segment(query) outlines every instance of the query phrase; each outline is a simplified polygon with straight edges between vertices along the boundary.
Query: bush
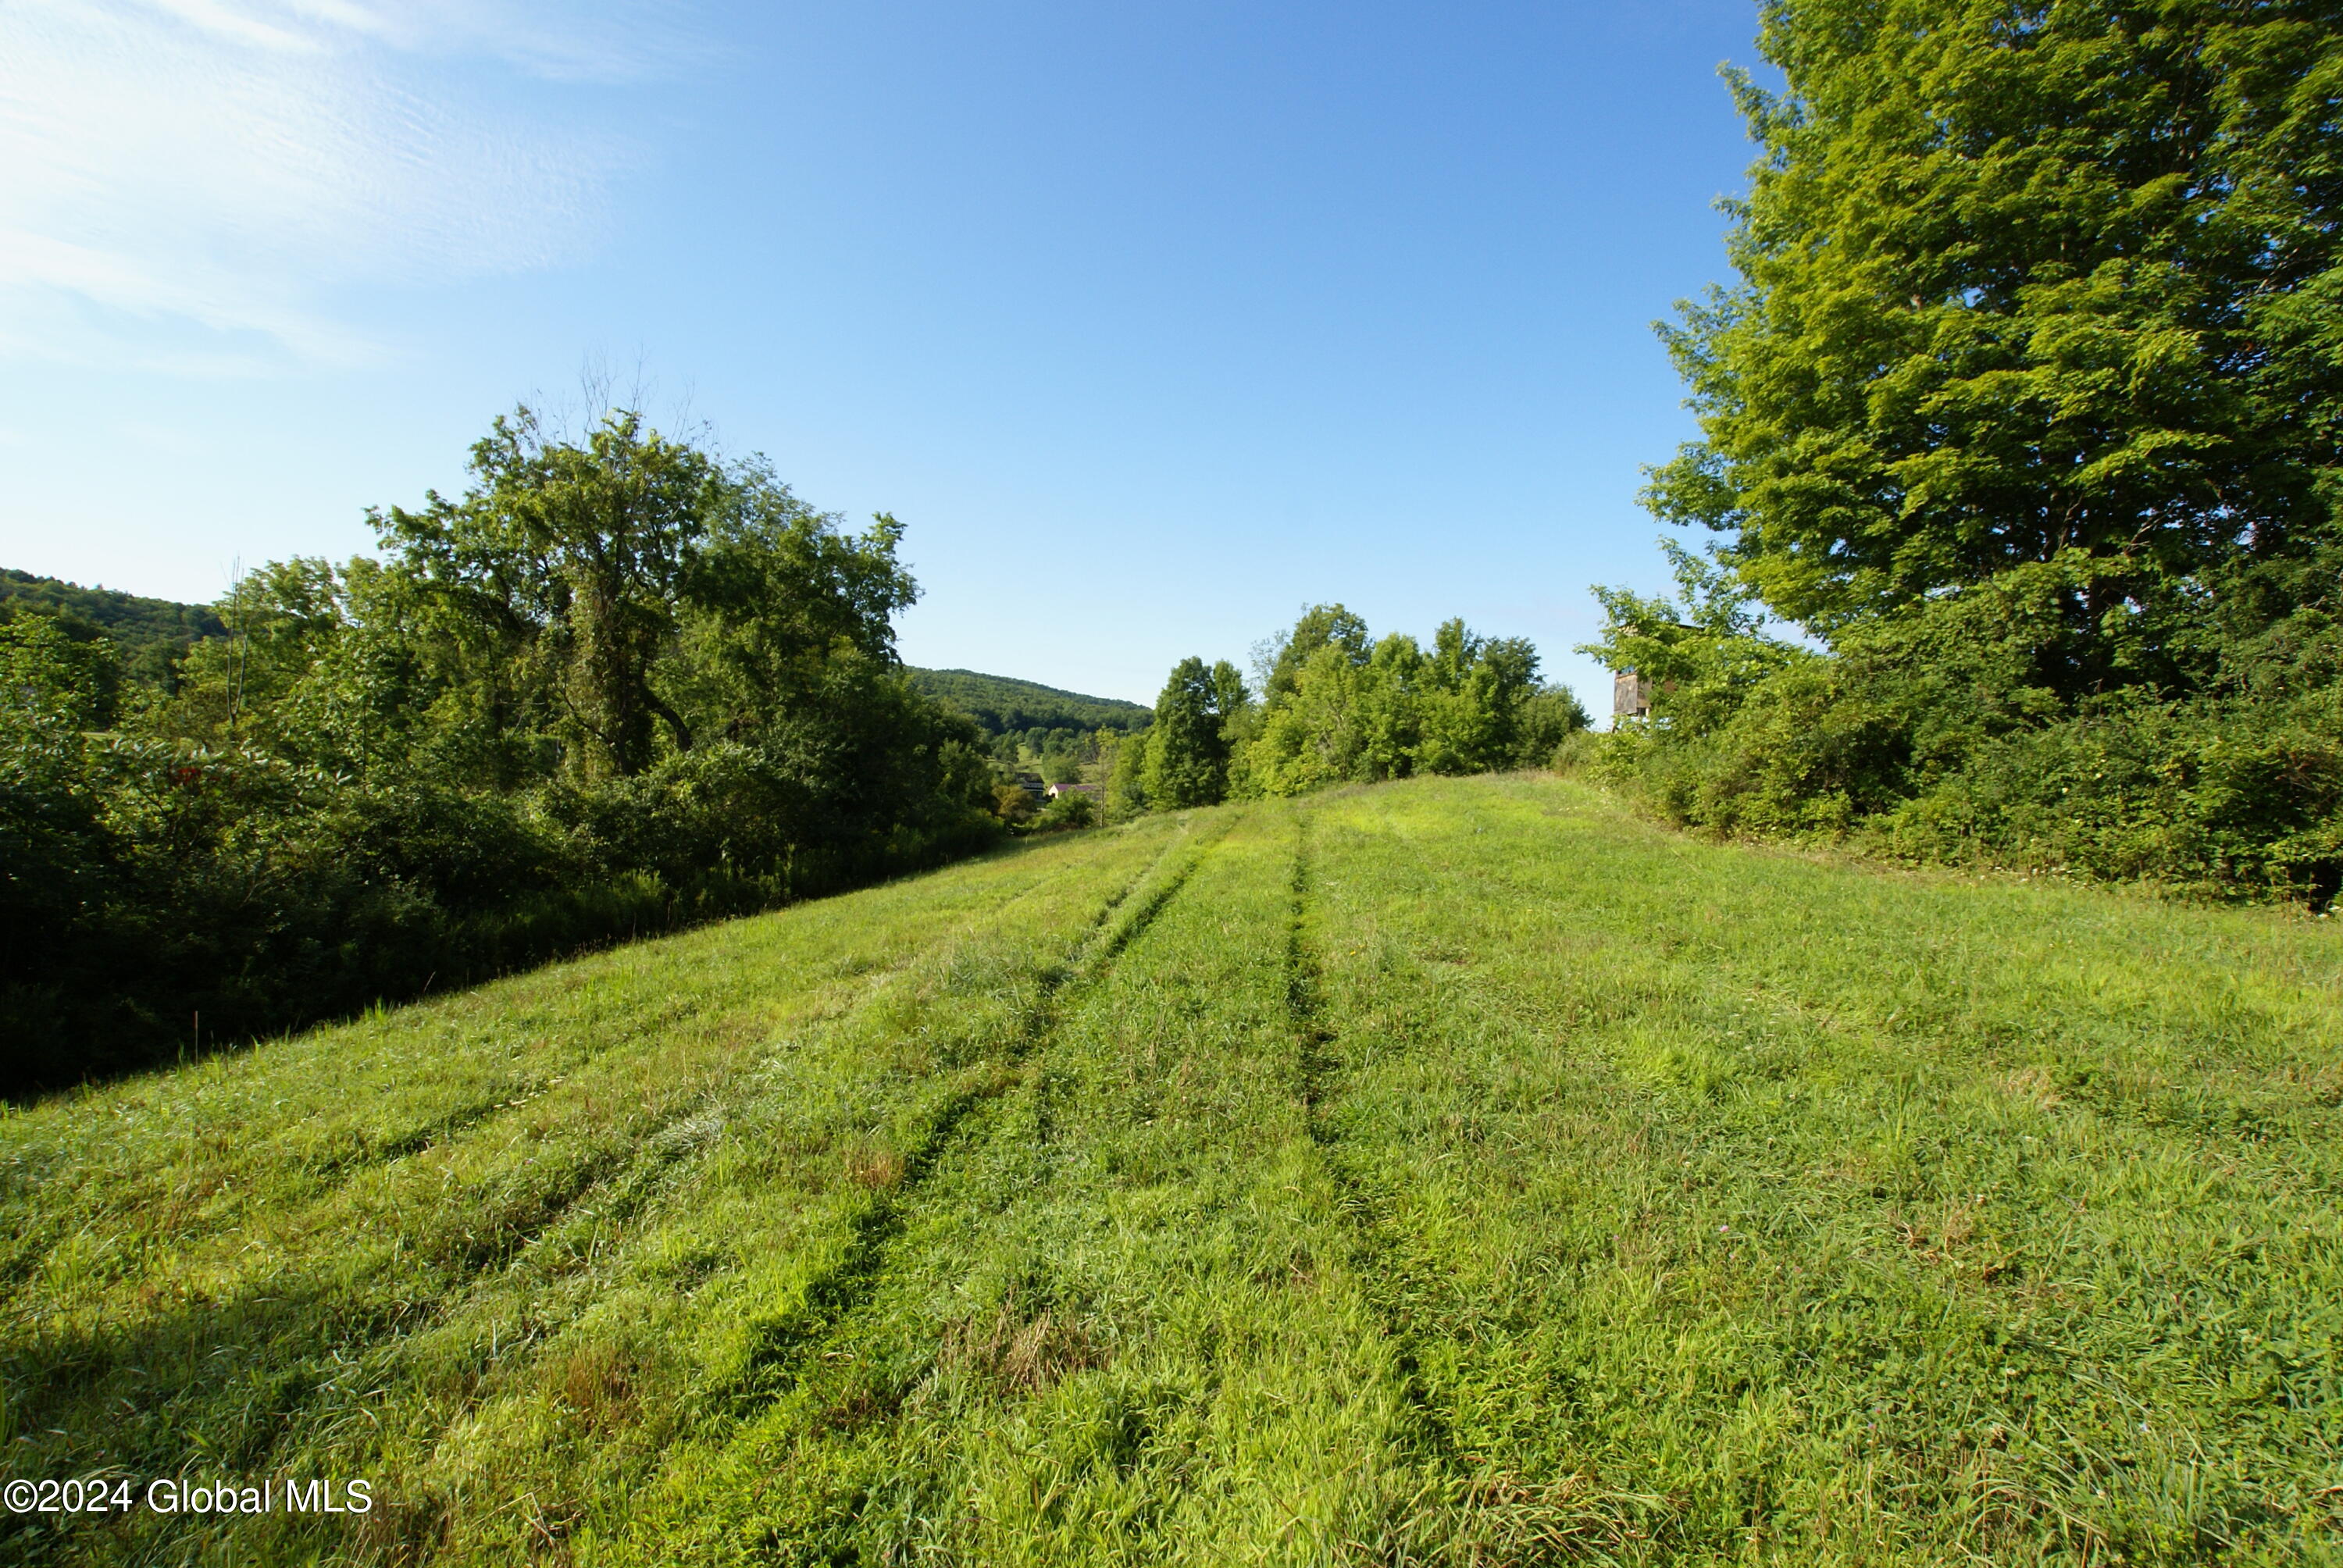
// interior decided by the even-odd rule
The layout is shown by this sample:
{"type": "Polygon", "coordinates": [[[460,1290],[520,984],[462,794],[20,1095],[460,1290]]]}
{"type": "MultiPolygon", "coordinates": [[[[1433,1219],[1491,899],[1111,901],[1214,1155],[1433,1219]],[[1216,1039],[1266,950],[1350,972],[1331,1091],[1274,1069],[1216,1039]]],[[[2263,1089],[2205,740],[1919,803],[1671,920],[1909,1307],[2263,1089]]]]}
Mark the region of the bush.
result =
{"type": "Polygon", "coordinates": [[[934,865],[996,841],[990,769],[977,728],[914,691],[894,658],[890,617],[915,597],[888,518],[856,537],[798,502],[759,463],[725,464],[612,415],[578,447],[546,438],[525,411],[475,448],[475,490],[376,519],[390,560],[273,562],[237,584],[216,620],[228,634],[196,643],[161,687],[126,693],[112,648],[35,612],[0,619],[0,1087],[11,1095],[85,1080],[479,979],[578,948],[770,906],[934,865]]]}
{"type": "MultiPolygon", "coordinates": [[[[1703,651],[1677,643],[1650,721],[1627,721],[1600,741],[1595,766],[1677,822],[1745,834],[1851,838],[1904,858],[2052,869],[2099,880],[2149,880],[2222,896],[2282,896],[2324,905],[2336,896],[2343,855],[2343,685],[2333,680],[2333,628],[2315,611],[2226,645],[2207,628],[2217,655],[2202,689],[2171,696],[2143,683],[2069,697],[2053,685],[2066,628],[2057,605],[2075,579],[2066,565],[2020,569],[1851,631],[1831,655],[1772,644],[1744,628],[1703,651]],[[1740,683],[1716,678],[1725,667],[1765,672],[1740,683]]],[[[1650,635],[1628,625],[1618,642],[1650,635]]]]}
{"type": "Polygon", "coordinates": [[[1068,792],[1054,797],[1031,821],[1031,831],[1044,832],[1084,829],[1096,825],[1098,815],[1096,805],[1087,795],[1068,792]]]}

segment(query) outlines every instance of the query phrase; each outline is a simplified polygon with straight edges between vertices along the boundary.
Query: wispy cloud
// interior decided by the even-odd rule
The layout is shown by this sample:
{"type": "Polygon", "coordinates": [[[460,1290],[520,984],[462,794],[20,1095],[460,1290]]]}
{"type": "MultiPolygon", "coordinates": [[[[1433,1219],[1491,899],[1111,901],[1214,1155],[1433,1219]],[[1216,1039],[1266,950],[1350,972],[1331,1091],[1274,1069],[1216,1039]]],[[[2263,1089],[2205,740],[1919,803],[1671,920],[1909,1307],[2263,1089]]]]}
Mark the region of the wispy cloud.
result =
{"type": "Polygon", "coordinates": [[[584,91],[670,70],[689,58],[690,40],[635,5],[553,6],[529,0],[12,0],[0,6],[0,354],[207,373],[376,358],[389,347],[343,324],[334,307],[355,288],[534,269],[579,255],[605,226],[608,182],[635,156],[621,137],[585,126],[584,91]]]}

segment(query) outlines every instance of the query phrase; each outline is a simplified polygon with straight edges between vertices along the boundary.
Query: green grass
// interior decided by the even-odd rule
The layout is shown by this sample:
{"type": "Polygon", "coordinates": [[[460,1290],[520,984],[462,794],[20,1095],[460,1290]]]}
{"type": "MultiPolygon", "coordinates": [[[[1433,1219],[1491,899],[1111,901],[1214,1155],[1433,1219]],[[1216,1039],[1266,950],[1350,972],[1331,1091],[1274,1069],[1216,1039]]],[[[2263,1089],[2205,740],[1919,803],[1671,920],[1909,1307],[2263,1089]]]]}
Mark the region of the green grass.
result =
{"type": "Polygon", "coordinates": [[[1926,876],[1683,839],[1567,782],[1421,782],[1213,811],[1033,844],[941,873],[601,956],[0,1120],[0,1360],[9,1475],[366,1476],[382,1503],[364,1518],[0,1520],[0,1557],[57,1562],[1092,1563],[2280,1563],[2343,1561],[2342,1226],[2343,957],[2332,922],[2029,883],[1926,876]]]}

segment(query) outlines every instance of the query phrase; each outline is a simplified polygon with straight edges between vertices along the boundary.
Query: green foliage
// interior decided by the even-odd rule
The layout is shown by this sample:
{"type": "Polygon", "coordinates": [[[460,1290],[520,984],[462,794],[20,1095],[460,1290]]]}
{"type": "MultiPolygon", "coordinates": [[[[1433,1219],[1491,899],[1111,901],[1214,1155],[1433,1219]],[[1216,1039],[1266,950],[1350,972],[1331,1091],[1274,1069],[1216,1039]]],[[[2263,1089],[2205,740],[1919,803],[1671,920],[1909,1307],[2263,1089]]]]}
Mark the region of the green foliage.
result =
{"type": "Polygon", "coordinates": [[[1354,665],[1365,662],[1370,654],[1371,636],[1365,621],[1339,604],[1312,606],[1305,609],[1293,628],[1275,634],[1259,653],[1264,668],[1262,701],[1274,703],[1297,689],[1304,667],[1328,649],[1333,649],[1342,660],[1354,665]]]}
{"type": "Polygon", "coordinates": [[[2343,174],[2330,105],[2343,79],[2343,15],[2328,0],[2238,7],[2210,0],[2148,7],[2100,0],[2016,5],[2002,0],[1793,0],[1768,7],[1762,46],[1789,79],[1784,96],[1734,83],[1764,156],[1731,240],[1742,286],[1688,312],[1670,340],[1701,411],[1705,439],[1654,476],[1660,514],[1732,531],[1728,556],[1772,608],[1822,631],[2021,566],[2078,554],[2077,646],[2059,677],[2067,690],[2098,683],[2126,637],[2105,618],[2134,595],[2152,598],[2237,556],[2283,557],[2326,535],[2337,488],[2338,340],[2328,325],[2343,284],[2336,216],[2343,174]]]}
{"type": "Polygon", "coordinates": [[[114,734],[99,734],[105,642],[75,642],[59,619],[23,615],[0,624],[0,671],[17,712],[0,765],[0,918],[11,938],[0,1012],[10,1043],[0,1086],[11,1091],[109,1072],[177,1050],[301,1024],[438,983],[460,983],[581,945],[857,884],[979,848],[996,834],[992,770],[975,725],[915,692],[894,660],[890,618],[914,597],[890,518],[858,537],[802,505],[759,462],[725,463],[613,413],[577,445],[548,437],[525,408],[474,448],[474,487],[460,498],[377,514],[384,560],[273,562],[240,580],[216,609],[221,634],[199,641],[114,734]]]}
{"type": "Polygon", "coordinates": [[[1567,734],[1587,722],[1584,711],[1565,689],[1536,686],[1537,654],[1525,639],[1484,639],[1456,618],[1442,625],[1429,653],[1403,633],[1371,643],[1365,623],[1339,605],[1312,607],[1292,631],[1272,641],[1266,654],[1268,699],[1246,738],[1239,775],[1246,794],[1290,796],[1339,783],[1376,781],[1420,773],[1462,774],[1544,763],[1567,734]]]}
{"type": "Polygon", "coordinates": [[[1102,770],[1106,782],[1106,815],[1111,821],[1126,821],[1148,809],[1150,803],[1143,779],[1149,748],[1145,737],[1127,735],[1112,738],[1104,752],[1102,770]]]}
{"type": "Polygon", "coordinates": [[[378,1502],[367,1515],[0,1514],[0,1556],[30,1568],[160,1562],[698,1564],[769,1563],[1817,1564],[2320,1563],[2336,1555],[2332,1397],[2343,1275],[2336,1032],[2343,963],[2327,925],[2288,910],[2195,908],[2040,880],[1908,873],[1658,834],[1601,791],[1542,779],[1473,779],[1241,805],[1021,843],[950,869],[628,949],[17,1111],[0,1121],[0,1400],[24,1474],[179,1475],[199,1437],[205,1477],[366,1476],[378,1502]]]}
{"type": "Polygon", "coordinates": [[[1610,624],[1600,654],[1650,683],[1653,718],[1607,744],[1607,764],[1682,819],[1739,831],[1868,833],[1899,851],[2328,899],[2339,876],[2334,631],[2343,348],[2330,324],[2343,285],[2335,92],[2343,80],[2343,12],[2323,0],[2256,6],[1966,0],[1786,0],[1767,9],[1763,47],[1788,77],[1783,95],[1734,84],[1765,156],[1734,216],[1738,287],[1687,310],[1668,338],[1700,412],[1704,437],[1655,473],[1647,500],[1663,518],[1725,531],[1713,562],[1677,550],[1682,605],[1601,591],[1610,624]],[[1826,651],[1769,636],[1759,606],[1827,641],[1826,651]]]}
{"type": "Polygon", "coordinates": [[[1031,791],[1017,784],[1003,782],[995,784],[993,811],[1001,820],[1012,826],[1021,826],[1031,820],[1040,804],[1031,791]]]}
{"type": "Polygon", "coordinates": [[[1131,732],[1144,729],[1151,719],[1150,710],[1137,703],[1081,695],[1032,682],[960,669],[940,670],[911,668],[906,670],[916,691],[949,704],[974,719],[988,735],[1063,729],[1079,735],[1106,729],[1131,732]]]}
{"type": "Polygon", "coordinates": [[[226,635],[226,627],[212,608],[145,598],[103,588],[90,588],[12,568],[0,568],[0,620],[30,614],[53,618],[72,638],[85,641],[103,636],[115,645],[121,677],[133,684],[168,685],[174,665],[199,640],[226,635]]]}
{"type": "Polygon", "coordinates": [[[1097,804],[1087,794],[1067,791],[1053,797],[1035,817],[1031,825],[1033,832],[1048,832],[1084,829],[1096,825],[1100,815],[1097,804]]]}
{"type": "Polygon", "coordinates": [[[1225,729],[1247,704],[1249,697],[1238,670],[1225,659],[1208,668],[1200,658],[1190,657],[1175,667],[1154,708],[1155,721],[1146,734],[1144,759],[1140,768],[1140,785],[1145,799],[1156,809],[1176,809],[1219,803],[1228,796],[1231,746],[1225,729]]]}
{"type": "Polygon", "coordinates": [[[1624,722],[1605,739],[1601,765],[1608,776],[1639,789],[1675,820],[1735,832],[1852,834],[1887,852],[1921,859],[1995,862],[2097,878],[2154,880],[2218,896],[2274,892],[2325,905],[2343,874],[2343,691],[2332,675],[2336,642],[2324,609],[2302,607],[2252,647],[2224,649],[2220,683],[2169,696],[2146,684],[2070,699],[2059,690],[2066,604],[2080,565],[2071,559],[2008,570],[1973,588],[1848,628],[1829,657],[1779,643],[1755,630],[1705,635],[1675,625],[1676,607],[1610,595],[1614,629],[1596,651],[1617,667],[1657,670],[1649,723],[1624,722]]]}
{"type": "Polygon", "coordinates": [[[1409,717],[1393,699],[1398,680],[1419,660],[1412,643],[1395,637],[1373,651],[1329,640],[1281,672],[1287,678],[1265,705],[1258,736],[1247,751],[1247,779],[1252,792],[1273,796],[1297,794],[1339,783],[1390,778],[1416,739],[1404,723],[1409,717]]]}
{"type": "Polygon", "coordinates": [[[77,640],[52,617],[22,616],[0,621],[0,723],[64,737],[97,724],[110,694],[109,669],[113,650],[108,640],[77,640]]]}

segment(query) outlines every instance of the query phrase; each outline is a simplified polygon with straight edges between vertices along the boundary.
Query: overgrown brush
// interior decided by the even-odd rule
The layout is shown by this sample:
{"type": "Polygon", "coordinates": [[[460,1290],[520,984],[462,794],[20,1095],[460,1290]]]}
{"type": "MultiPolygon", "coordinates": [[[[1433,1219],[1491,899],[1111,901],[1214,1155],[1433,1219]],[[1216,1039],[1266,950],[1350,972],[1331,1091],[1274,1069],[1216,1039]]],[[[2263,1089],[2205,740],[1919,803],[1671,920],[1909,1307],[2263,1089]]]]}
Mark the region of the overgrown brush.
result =
{"type": "Polygon", "coordinates": [[[158,681],[140,683],[106,638],[27,598],[0,629],[0,1094],[69,1084],[489,975],[586,946],[825,893],[934,864],[997,841],[990,765],[974,726],[913,690],[894,656],[890,617],[916,597],[889,518],[857,537],[802,506],[759,462],[726,463],[615,413],[575,444],[546,434],[525,409],[474,449],[474,490],[376,517],[387,560],[275,562],[238,582],[216,608],[221,634],[183,647],[158,681]]]}

